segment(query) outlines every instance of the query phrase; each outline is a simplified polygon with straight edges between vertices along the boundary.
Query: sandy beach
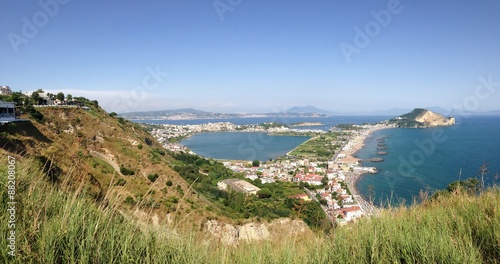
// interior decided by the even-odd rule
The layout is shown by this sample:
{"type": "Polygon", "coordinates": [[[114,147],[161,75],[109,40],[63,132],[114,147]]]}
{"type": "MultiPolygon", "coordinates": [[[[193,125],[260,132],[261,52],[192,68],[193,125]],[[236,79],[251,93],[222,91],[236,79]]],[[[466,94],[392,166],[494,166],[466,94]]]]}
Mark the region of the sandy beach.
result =
{"type": "MultiPolygon", "coordinates": [[[[347,150],[343,150],[341,153],[347,155],[342,161],[345,163],[359,163],[360,160],[355,156],[356,152],[360,150],[365,144],[365,140],[374,132],[383,129],[390,128],[386,126],[377,126],[369,129],[365,131],[360,135],[350,139],[350,141],[346,144],[350,146],[347,150]]],[[[375,206],[360,195],[358,190],[356,187],[358,181],[363,174],[355,172],[345,172],[346,178],[346,183],[353,197],[358,203],[364,212],[369,215],[376,214],[379,210],[379,208],[375,206]]]]}

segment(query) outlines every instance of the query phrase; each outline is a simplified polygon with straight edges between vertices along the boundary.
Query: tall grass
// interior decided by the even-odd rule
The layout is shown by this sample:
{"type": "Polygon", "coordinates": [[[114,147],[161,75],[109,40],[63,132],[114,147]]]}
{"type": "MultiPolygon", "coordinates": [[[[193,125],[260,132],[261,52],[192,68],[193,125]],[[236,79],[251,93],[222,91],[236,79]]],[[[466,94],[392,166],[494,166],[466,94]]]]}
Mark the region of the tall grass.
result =
{"type": "MultiPolygon", "coordinates": [[[[30,169],[28,160],[18,163],[17,174],[16,257],[7,256],[7,239],[0,239],[0,263],[291,263],[500,263],[500,192],[498,188],[491,189],[477,197],[464,194],[452,195],[411,207],[400,207],[384,211],[379,216],[362,220],[348,226],[336,228],[331,235],[310,235],[304,239],[297,239],[288,235],[263,242],[243,243],[236,247],[227,246],[197,231],[173,230],[167,227],[145,227],[119,212],[115,205],[96,202],[84,195],[84,191],[68,191],[51,183],[37,170],[30,169]]],[[[5,159],[0,162],[2,209],[6,207],[7,197],[5,159]]],[[[3,209],[0,214],[0,230],[5,237],[9,214],[3,209]]]]}

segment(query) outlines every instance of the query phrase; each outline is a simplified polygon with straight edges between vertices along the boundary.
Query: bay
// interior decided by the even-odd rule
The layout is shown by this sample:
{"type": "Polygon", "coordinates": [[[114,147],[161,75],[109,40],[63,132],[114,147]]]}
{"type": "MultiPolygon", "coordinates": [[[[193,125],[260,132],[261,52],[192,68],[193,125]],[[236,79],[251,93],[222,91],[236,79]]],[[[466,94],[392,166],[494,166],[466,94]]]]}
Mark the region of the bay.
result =
{"type": "Polygon", "coordinates": [[[262,132],[210,132],[206,133],[199,133],[179,143],[187,147],[200,156],[217,159],[230,160],[244,160],[251,161],[256,160],[265,161],[282,156],[310,138],[305,136],[275,136],[262,132]]]}
{"type": "MultiPolygon", "coordinates": [[[[365,141],[366,145],[355,155],[366,160],[377,156],[377,138],[386,137],[385,142],[388,148],[388,155],[382,156],[386,161],[379,163],[365,161],[363,165],[378,167],[379,174],[362,176],[357,185],[360,194],[369,199],[371,195],[376,204],[383,205],[389,203],[396,204],[404,200],[408,203],[412,202],[414,197],[419,195],[420,190],[432,192],[439,189],[445,189],[448,184],[456,180],[477,176],[480,167],[485,161],[489,163],[489,171],[484,182],[489,186],[493,184],[495,173],[500,172],[500,116],[473,116],[466,118],[457,118],[458,125],[451,127],[447,127],[423,129],[387,129],[376,131],[365,141]],[[428,140],[434,141],[435,149],[427,147],[429,151],[424,152],[422,148],[428,140]],[[445,140],[433,140],[433,133],[441,133],[445,140]],[[404,160],[411,164],[414,170],[408,173],[404,160]]],[[[264,161],[284,154],[307,139],[294,138],[297,142],[287,142],[287,137],[274,138],[270,139],[261,134],[255,133],[233,132],[199,134],[181,142],[200,155],[219,159],[258,160],[264,161]],[[275,150],[273,144],[278,144],[275,150]]],[[[391,118],[386,116],[332,116],[326,117],[264,118],[209,119],[197,120],[143,120],[144,123],[171,124],[197,124],[221,122],[231,122],[235,124],[257,124],[267,122],[277,122],[289,124],[304,122],[320,122],[325,125],[311,128],[326,130],[337,124],[354,123],[352,124],[373,123],[391,118]]]]}

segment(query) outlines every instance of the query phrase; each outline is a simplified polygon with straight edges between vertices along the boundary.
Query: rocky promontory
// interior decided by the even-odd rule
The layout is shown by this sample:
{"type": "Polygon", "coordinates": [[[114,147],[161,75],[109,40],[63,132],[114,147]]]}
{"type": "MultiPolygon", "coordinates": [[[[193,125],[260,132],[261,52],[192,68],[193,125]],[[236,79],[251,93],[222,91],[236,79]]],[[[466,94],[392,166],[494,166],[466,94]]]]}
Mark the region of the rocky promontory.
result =
{"type": "Polygon", "coordinates": [[[456,122],[454,117],[445,117],[442,115],[425,109],[419,108],[415,108],[412,112],[399,116],[388,121],[388,124],[391,124],[401,128],[425,128],[441,126],[448,126],[455,125],[456,122]]]}

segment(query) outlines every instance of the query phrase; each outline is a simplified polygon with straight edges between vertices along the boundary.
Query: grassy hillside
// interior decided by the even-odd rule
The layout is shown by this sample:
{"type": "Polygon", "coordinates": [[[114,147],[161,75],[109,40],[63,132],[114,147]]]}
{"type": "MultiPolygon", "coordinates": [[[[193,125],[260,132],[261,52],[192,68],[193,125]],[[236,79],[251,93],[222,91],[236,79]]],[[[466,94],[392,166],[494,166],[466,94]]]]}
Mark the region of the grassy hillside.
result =
{"type": "MultiPolygon", "coordinates": [[[[244,215],[251,211],[256,216],[273,218],[287,193],[277,195],[281,188],[276,188],[271,199],[275,204],[253,199],[240,203],[229,196],[211,199],[212,189],[208,188],[217,178],[234,177],[217,164],[191,156],[172,157],[137,125],[108,114],[93,102],[89,102],[90,111],[77,108],[40,108],[29,114],[36,116],[38,121],[0,126],[0,197],[3,208],[10,208],[15,200],[15,211],[3,209],[0,214],[0,230],[8,239],[11,231],[15,230],[16,257],[10,257],[7,249],[12,240],[0,239],[0,263],[255,263],[498,263],[500,259],[500,190],[496,188],[487,191],[478,196],[459,189],[410,208],[401,207],[384,210],[380,216],[363,219],[352,225],[334,228],[329,234],[307,232],[299,234],[284,232],[264,242],[242,243],[236,247],[227,246],[202,230],[204,221],[214,218],[228,220],[231,215],[244,215]],[[16,177],[14,194],[7,176],[14,172],[16,177]],[[15,158],[15,166],[9,169],[9,156],[15,158]]],[[[282,211],[293,218],[308,211],[282,211]]]]}
{"type": "MultiPolygon", "coordinates": [[[[56,187],[46,179],[39,177],[41,173],[29,165],[31,160],[16,163],[17,187],[15,195],[17,203],[15,212],[16,256],[11,258],[6,250],[9,240],[0,239],[0,262],[5,263],[295,263],[498,263],[500,259],[500,189],[490,189],[479,196],[471,195],[458,191],[410,208],[402,207],[384,211],[380,216],[368,219],[363,219],[352,225],[335,229],[331,236],[308,233],[304,236],[284,235],[275,240],[245,244],[235,247],[226,246],[186,225],[182,227],[183,220],[175,220],[178,232],[171,228],[158,228],[138,222],[120,212],[119,207],[114,203],[95,202],[85,194],[86,190],[66,191],[56,187]]],[[[0,232],[5,234],[9,231],[6,223],[12,218],[7,210],[0,210],[0,232]]],[[[6,187],[0,189],[0,195],[4,209],[10,196],[6,187]]],[[[1,173],[5,175],[8,160],[3,154],[0,158],[1,173]]],[[[7,184],[6,177],[1,177],[2,187],[7,184]]]]}
{"type": "Polygon", "coordinates": [[[0,127],[0,152],[18,158],[19,162],[31,161],[33,168],[39,168],[43,175],[48,175],[49,179],[54,185],[66,190],[75,190],[86,189],[85,193],[96,201],[119,202],[120,208],[147,222],[162,223],[170,221],[172,217],[179,217],[189,214],[196,222],[214,214],[203,209],[205,204],[189,188],[187,184],[170,166],[174,159],[155,140],[137,125],[107,113],[94,102],[87,101],[90,109],[45,107],[36,109],[40,114],[37,122],[28,114],[20,117],[32,119],[32,122],[15,122],[0,127]]]}

